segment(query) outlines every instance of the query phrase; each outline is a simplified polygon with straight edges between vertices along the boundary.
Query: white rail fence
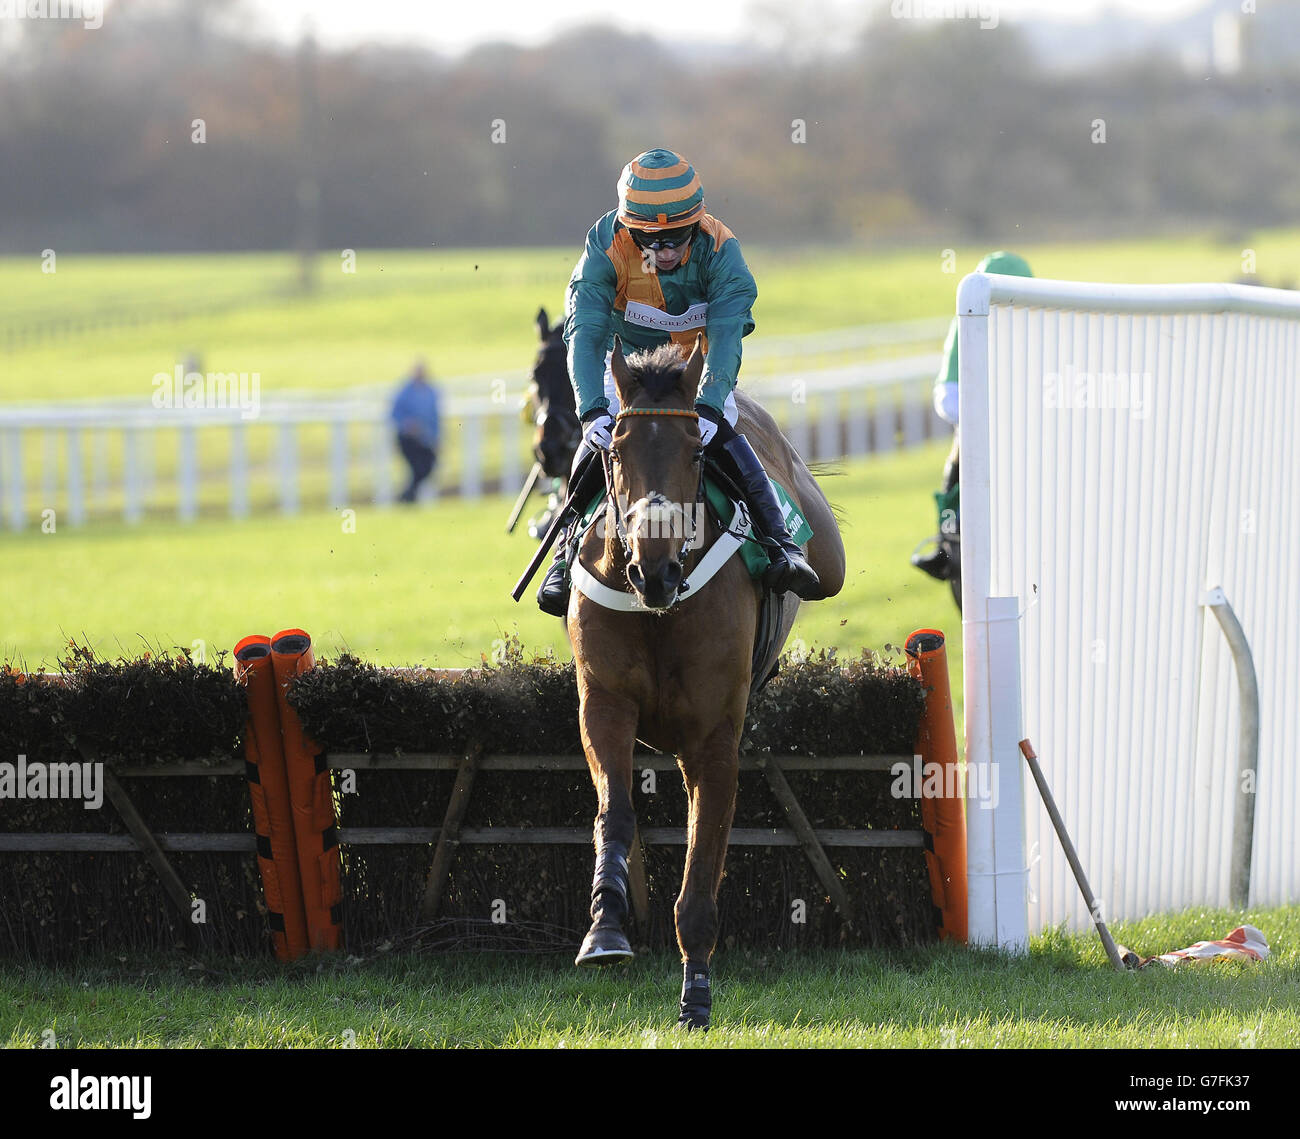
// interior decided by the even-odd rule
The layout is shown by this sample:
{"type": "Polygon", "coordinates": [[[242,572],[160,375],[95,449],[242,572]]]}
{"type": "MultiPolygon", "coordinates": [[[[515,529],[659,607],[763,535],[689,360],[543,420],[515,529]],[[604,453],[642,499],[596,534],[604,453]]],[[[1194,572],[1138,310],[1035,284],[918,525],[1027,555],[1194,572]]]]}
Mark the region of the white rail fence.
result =
{"type": "Polygon", "coordinates": [[[1300,865],[1294,820],[1300,815],[1300,574],[1300,452],[1292,439],[1300,414],[1300,293],[1229,285],[1113,286],[974,274],[959,291],[966,754],[973,785],[998,793],[968,804],[970,939],[1019,949],[1028,933],[1063,921],[1084,928],[1091,920],[1039,799],[1025,784],[1017,740],[1031,739],[1107,921],[1185,907],[1286,904],[1300,899],[1300,865]],[[1257,762],[1252,767],[1250,684],[1240,685],[1226,627],[1219,627],[1225,599],[1240,621],[1258,682],[1257,762]],[[1230,871],[1242,849],[1252,853],[1242,890],[1230,871]]]}
{"type": "MultiPolygon", "coordinates": [[[[0,499],[5,525],[15,530],[40,523],[50,510],[60,522],[79,527],[93,517],[116,517],[132,523],[164,513],[189,522],[203,513],[223,512],[237,518],[268,508],[293,514],[308,502],[343,508],[361,502],[390,503],[403,476],[388,415],[391,384],[342,399],[304,397],[262,402],[254,417],[238,408],[157,409],[147,400],[0,406],[0,499]]],[[[931,410],[931,385],[941,359],[937,352],[812,371],[764,369],[761,352],[744,387],[763,401],[803,455],[815,461],[862,455],[915,445],[950,430],[931,410]]],[[[472,498],[491,492],[515,493],[531,463],[532,424],[521,418],[522,378],[494,385],[504,398],[492,399],[456,394],[444,398],[438,471],[424,488],[427,495],[454,494],[472,498]]],[[[934,321],[897,326],[891,334],[854,332],[830,346],[836,351],[909,343],[934,330],[934,321]]],[[[767,360],[799,355],[800,337],[770,345],[767,360]]]]}

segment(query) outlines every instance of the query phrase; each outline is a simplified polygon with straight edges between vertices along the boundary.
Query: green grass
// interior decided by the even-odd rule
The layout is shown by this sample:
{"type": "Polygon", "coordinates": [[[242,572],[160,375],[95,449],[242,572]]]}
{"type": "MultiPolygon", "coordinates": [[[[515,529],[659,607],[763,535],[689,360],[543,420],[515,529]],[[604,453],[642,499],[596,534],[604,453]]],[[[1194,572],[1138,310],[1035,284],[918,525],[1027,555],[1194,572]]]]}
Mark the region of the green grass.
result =
{"type": "MultiPolygon", "coordinates": [[[[540,304],[558,317],[577,247],[515,250],[358,250],[355,274],[344,274],[338,254],[321,255],[318,291],[308,299],[294,293],[296,262],[289,254],[220,254],[196,256],[59,256],[56,273],[42,273],[39,258],[0,258],[0,346],[6,334],[56,319],[80,322],[84,331],[29,341],[2,356],[0,401],[123,396],[149,399],[154,373],[170,370],[185,351],[199,351],[205,370],[260,372],[263,396],[296,389],[321,391],[397,380],[417,353],[426,354],[436,375],[518,374],[530,366],[537,342],[532,318],[540,304]]],[[[774,249],[753,237],[744,246],[760,288],[755,314],[759,335],[768,336],[952,314],[956,283],[988,249],[958,246],[948,273],[943,250],[774,249]]],[[[1259,281],[1275,283],[1292,275],[1300,256],[1300,230],[1264,232],[1224,241],[1205,237],[1018,247],[1039,276],[1098,281],[1223,281],[1241,277],[1243,249],[1255,250],[1259,281]]],[[[473,389],[490,395],[486,380],[473,389]]]]}
{"type": "MultiPolygon", "coordinates": [[[[197,352],[203,371],[258,373],[263,400],[291,391],[330,393],[367,384],[390,388],[421,353],[451,393],[516,401],[537,348],[533,316],[540,304],[558,317],[576,250],[360,250],[354,274],[343,273],[336,253],[320,256],[319,290],[308,298],[296,293],[296,261],[286,253],[143,256],[59,256],[56,273],[43,273],[38,258],[0,258],[0,402],[122,397],[149,409],[156,373],[169,373],[186,353],[197,352]],[[48,326],[60,322],[51,336],[11,340],[20,331],[48,326]]],[[[951,314],[956,281],[987,251],[969,246],[946,250],[775,249],[750,240],[745,248],[759,284],[754,344],[783,335],[951,314]]],[[[1244,248],[1255,251],[1259,280],[1278,283],[1300,259],[1300,229],[1217,240],[1206,237],[1021,247],[1040,276],[1132,282],[1230,280],[1242,275],[1244,248]]],[[[65,510],[66,440],[28,432],[21,461],[28,525],[50,508],[65,510]]],[[[123,442],[118,432],[98,440],[85,431],[79,443],[92,523],[121,517],[123,442]],[[104,486],[94,486],[102,446],[104,486]]],[[[145,508],[149,517],[175,516],[176,432],[167,430],[134,445],[147,448],[152,475],[145,508]]],[[[227,431],[202,431],[200,511],[220,513],[226,501],[227,431]]],[[[248,428],[254,512],[275,507],[274,429],[252,421],[248,428]]],[[[327,502],[327,432],[311,425],[298,432],[303,503],[327,502]]],[[[773,368],[786,375],[862,360],[862,353],[803,353],[796,358],[750,358],[744,373],[751,383],[773,368]]],[[[352,429],[353,493],[369,497],[370,434],[358,424],[352,429]]],[[[445,480],[457,469],[458,433],[448,430],[441,469],[445,480]]],[[[503,445],[492,431],[484,446],[485,470],[495,475],[503,445]]],[[[940,348],[940,335],[930,343],[872,350],[871,357],[940,348]]],[[[530,464],[526,444],[512,438],[522,470],[530,464]]]]}
{"type": "MultiPolygon", "coordinates": [[[[7,610],[0,638],[0,655],[32,667],[54,666],[68,638],[87,640],[104,655],[135,654],[147,643],[191,649],[198,639],[209,653],[231,648],[243,635],[297,625],[313,634],[318,655],[334,656],[344,650],[383,664],[477,665],[498,639],[516,636],[531,650],[569,654],[561,623],[539,612],[531,590],[517,606],[509,593],[535,547],[520,528],[513,537],[503,532],[510,501],[495,496],[472,502],[450,499],[415,509],[357,506],[354,533],[346,533],[339,512],[320,511],[289,517],[201,520],[189,526],[153,523],[23,532],[2,537],[7,579],[24,599],[7,610]]],[[[828,496],[843,512],[848,574],[845,590],[835,599],[803,606],[793,634],[806,648],[838,648],[855,656],[861,648],[900,645],[914,628],[936,626],[948,633],[955,692],[960,692],[960,622],[947,588],[916,571],[907,561],[913,546],[936,527],[929,491],[937,482],[947,447],[939,442],[888,457],[845,463],[844,472],[821,480],[828,496]]]]}
{"type": "MultiPolygon", "coordinates": [[[[200,962],[166,955],[98,961],[67,969],[8,965],[0,974],[0,1045],[38,1047],[49,1030],[61,1047],[567,1047],[1180,1048],[1300,1048],[1300,906],[1246,914],[1269,937],[1274,956],[1263,964],[1224,963],[1118,975],[1110,970],[1096,935],[1053,930],[1034,940],[1023,958],[943,944],[903,950],[770,953],[720,950],[715,961],[714,1030],[686,1037],[674,1030],[681,967],[669,953],[641,956],[624,969],[593,973],[576,971],[568,956],[523,958],[494,955],[372,955],[279,967],[269,960],[200,962]]],[[[1191,911],[1116,926],[1116,937],[1148,955],[1224,935],[1244,917],[1227,911],[1191,911]]]]}
{"type": "MultiPolygon", "coordinates": [[[[0,972],[0,1042],[30,1048],[50,1029],[60,1044],[91,1046],[591,1046],[1178,1047],[1300,1047],[1299,908],[1250,913],[1276,950],[1269,964],[1112,975],[1094,935],[1048,931],[1021,960],[947,947],[828,954],[719,953],[716,1031],[687,1039],[671,1031],[680,970],[670,955],[649,955],[618,974],[580,975],[567,960],[461,956],[346,959],[282,969],[269,962],[197,962],[163,956],[57,970],[9,966],[0,972]]],[[[505,497],[406,510],[358,505],[352,534],[337,512],[316,509],[288,519],[268,513],[244,522],[208,517],[186,528],[164,520],[2,535],[8,591],[0,653],[34,668],[55,663],[69,637],[88,640],[109,657],[157,646],[227,650],[244,634],[299,625],[313,633],[319,657],[346,650],[384,664],[476,665],[501,639],[517,635],[529,649],[569,655],[559,622],[507,597],[532,544],[504,534],[505,497]]],[[[310,300],[292,295],[292,260],[279,254],[159,258],[60,258],[58,274],[42,275],[33,259],[0,259],[0,333],[59,314],[85,319],[133,313],[144,322],[61,335],[0,355],[0,401],[151,395],[151,378],[189,350],[201,351],[205,370],[261,372],[264,393],[393,382],[421,351],[440,375],[523,371],[535,351],[532,315],[540,303],[557,315],[575,249],[439,253],[361,251],[355,277],[323,259],[322,290],[310,300]]],[[[834,647],[846,654],[901,642],[912,629],[934,625],[947,631],[960,736],[961,627],[947,590],[907,564],[912,545],[935,528],[931,497],[948,445],[942,442],[895,456],[855,462],[823,485],[845,514],[850,577],[840,598],[803,607],[792,647],[834,647]]],[[[756,315],[762,333],[775,335],[951,313],[955,283],[986,250],[958,249],[955,275],[942,272],[941,252],[778,251],[745,245],[761,287],[756,315]]],[[[1242,247],[1255,248],[1261,278],[1275,284],[1300,258],[1300,230],[1225,241],[1195,240],[1021,248],[1040,276],[1123,281],[1231,280],[1240,275],[1242,247]]],[[[1224,935],[1243,915],[1195,911],[1117,925],[1116,937],[1146,954],[1224,935]]]]}

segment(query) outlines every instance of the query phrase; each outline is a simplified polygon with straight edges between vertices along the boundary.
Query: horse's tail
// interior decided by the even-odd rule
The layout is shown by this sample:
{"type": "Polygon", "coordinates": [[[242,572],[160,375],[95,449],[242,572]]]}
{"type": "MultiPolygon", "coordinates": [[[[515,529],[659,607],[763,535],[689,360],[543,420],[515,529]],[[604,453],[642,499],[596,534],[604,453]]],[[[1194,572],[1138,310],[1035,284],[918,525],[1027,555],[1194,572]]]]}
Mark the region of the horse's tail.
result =
{"type": "Polygon", "coordinates": [[[843,476],[845,472],[842,462],[818,461],[816,462],[804,462],[807,468],[815,477],[832,476],[843,476]]]}
{"type": "MultiPolygon", "coordinates": [[[[806,462],[805,465],[810,473],[816,478],[843,476],[846,472],[841,462],[819,461],[815,462],[806,462]]],[[[827,503],[838,525],[842,527],[846,525],[847,519],[844,510],[838,503],[833,502],[827,499],[827,503]]]]}

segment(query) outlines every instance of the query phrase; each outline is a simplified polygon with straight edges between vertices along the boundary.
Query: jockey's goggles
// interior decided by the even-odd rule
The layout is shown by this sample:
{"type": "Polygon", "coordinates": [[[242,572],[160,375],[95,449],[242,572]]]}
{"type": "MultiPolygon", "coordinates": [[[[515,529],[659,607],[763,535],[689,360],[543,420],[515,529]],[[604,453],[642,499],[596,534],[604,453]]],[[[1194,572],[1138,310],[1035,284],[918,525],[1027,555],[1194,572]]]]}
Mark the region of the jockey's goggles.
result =
{"type": "Polygon", "coordinates": [[[676,249],[684,246],[690,242],[696,233],[697,225],[692,225],[680,228],[664,230],[651,233],[636,229],[628,229],[634,242],[639,248],[652,250],[669,249],[676,249]]]}

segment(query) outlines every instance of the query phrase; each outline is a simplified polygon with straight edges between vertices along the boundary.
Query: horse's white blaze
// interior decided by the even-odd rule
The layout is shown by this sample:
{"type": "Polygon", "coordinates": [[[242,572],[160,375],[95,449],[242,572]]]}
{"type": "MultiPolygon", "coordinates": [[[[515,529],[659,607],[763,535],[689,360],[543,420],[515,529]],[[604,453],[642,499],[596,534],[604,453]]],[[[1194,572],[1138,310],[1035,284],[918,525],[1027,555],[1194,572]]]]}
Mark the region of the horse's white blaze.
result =
{"type": "Polygon", "coordinates": [[[632,505],[629,515],[629,536],[632,541],[639,538],[667,537],[680,539],[685,537],[685,513],[682,505],[671,501],[659,491],[651,491],[632,505]]]}

